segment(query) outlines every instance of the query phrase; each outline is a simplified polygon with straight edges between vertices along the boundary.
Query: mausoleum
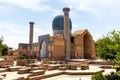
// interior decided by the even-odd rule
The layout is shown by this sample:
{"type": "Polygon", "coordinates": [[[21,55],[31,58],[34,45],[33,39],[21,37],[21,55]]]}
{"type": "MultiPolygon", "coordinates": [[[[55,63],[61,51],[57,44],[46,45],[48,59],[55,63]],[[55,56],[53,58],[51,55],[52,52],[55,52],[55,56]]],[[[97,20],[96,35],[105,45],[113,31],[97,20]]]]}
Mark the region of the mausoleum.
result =
{"type": "Polygon", "coordinates": [[[57,15],[53,20],[51,29],[52,27],[53,31],[53,36],[50,36],[49,32],[48,34],[38,36],[38,42],[36,43],[33,42],[33,36],[34,26],[34,22],[29,22],[30,26],[30,32],[29,39],[29,43],[19,43],[19,54],[25,56],[27,58],[35,58],[39,60],[41,60],[43,58],[47,58],[51,60],[62,60],[79,59],[94,59],[96,56],[95,50],[95,46],[94,41],[91,34],[90,33],[87,29],[80,30],[74,31],[76,32],[71,33],[72,31],[72,27],[75,27],[73,26],[72,25],[72,21],[69,16],[69,13],[70,9],[66,7],[67,8],[63,8],[64,15],[57,15]]]}

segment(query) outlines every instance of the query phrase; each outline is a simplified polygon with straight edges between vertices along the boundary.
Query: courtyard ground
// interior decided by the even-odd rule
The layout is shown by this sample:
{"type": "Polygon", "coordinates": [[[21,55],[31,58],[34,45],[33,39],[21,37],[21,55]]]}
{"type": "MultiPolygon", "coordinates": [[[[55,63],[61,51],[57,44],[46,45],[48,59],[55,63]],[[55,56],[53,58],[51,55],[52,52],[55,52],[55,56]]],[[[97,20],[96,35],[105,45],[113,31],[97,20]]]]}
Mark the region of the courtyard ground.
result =
{"type": "MultiPolygon", "coordinates": [[[[61,79],[68,80],[79,80],[81,77],[81,80],[91,80],[91,75],[68,75],[64,74],[62,75],[56,76],[43,79],[41,80],[63,80],[61,79]]],[[[10,80],[17,79],[19,77],[26,77],[30,74],[24,74],[20,75],[22,74],[17,74],[17,71],[13,71],[15,72],[1,72],[0,75],[5,74],[6,74],[6,77],[3,78],[3,80],[10,80]]],[[[101,70],[103,69],[97,68],[101,66],[102,65],[98,65],[90,64],[90,69],[88,70],[71,70],[73,71],[69,70],[67,71],[70,72],[92,72],[101,70]]],[[[104,74],[109,74],[111,72],[115,72],[115,69],[104,69],[104,70],[103,74],[106,75],[104,74]]],[[[54,70],[52,71],[46,71],[45,74],[49,74],[57,72],[60,72],[58,70],[54,70]]]]}

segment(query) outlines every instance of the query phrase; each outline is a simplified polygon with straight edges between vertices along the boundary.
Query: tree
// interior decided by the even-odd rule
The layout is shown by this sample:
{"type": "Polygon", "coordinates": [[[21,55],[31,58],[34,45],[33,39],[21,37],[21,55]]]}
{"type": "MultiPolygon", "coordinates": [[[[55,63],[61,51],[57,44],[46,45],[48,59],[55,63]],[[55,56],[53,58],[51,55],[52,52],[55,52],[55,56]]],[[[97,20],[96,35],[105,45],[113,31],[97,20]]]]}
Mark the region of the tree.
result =
{"type": "Polygon", "coordinates": [[[2,49],[2,55],[8,55],[8,46],[5,44],[3,44],[2,49]]]}
{"type": "Polygon", "coordinates": [[[120,53],[117,53],[115,61],[117,64],[118,65],[120,66],[120,53]]]}
{"type": "Polygon", "coordinates": [[[3,37],[4,36],[0,37],[0,57],[2,54],[2,47],[3,37]]]}
{"type": "Polygon", "coordinates": [[[8,46],[5,44],[3,44],[3,37],[4,36],[0,37],[0,56],[3,55],[7,55],[8,53],[8,46]]]}
{"type": "Polygon", "coordinates": [[[105,36],[104,36],[96,41],[95,44],[97,53],[99,57],[105,60],[110,61],[108,60],[113,61],[115,61],[116,57],[116,55],[120,53],[120,31],[116,31],[114,30],[110,32],[105,36]]]}

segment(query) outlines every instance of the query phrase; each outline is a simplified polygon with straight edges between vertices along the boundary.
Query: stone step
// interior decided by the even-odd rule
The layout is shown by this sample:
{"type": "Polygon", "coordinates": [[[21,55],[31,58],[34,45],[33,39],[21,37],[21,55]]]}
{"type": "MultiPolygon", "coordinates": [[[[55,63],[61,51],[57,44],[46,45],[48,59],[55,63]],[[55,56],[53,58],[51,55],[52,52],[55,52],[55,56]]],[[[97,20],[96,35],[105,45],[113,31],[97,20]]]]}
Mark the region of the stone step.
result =
{"type": "Polygon", "coordinates": [[[31,70],[30,76],[34,76],[41,75],[45,74],[45,71],[43,70],[33,70],[32,72],[31,70]]]}

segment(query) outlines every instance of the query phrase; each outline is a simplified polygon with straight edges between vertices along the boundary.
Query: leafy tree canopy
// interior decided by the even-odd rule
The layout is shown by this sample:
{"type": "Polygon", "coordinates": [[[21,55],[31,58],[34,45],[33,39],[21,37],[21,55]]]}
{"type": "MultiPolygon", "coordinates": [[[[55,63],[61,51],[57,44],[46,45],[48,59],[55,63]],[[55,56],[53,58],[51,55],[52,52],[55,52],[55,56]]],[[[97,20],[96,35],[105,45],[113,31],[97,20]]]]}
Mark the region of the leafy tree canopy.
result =
{"type": "Polygon", "coordinates": [[[8,53],[8,46],[5,44],[3,44],[3,37],[4,36],[0,37],[0,56],[3,55],[7,55],[8,53]]]}
{"type": "MultiPolygon", "coordinates": [[[[101,38],[96,41],[95,43],[97,55],[101,58],[105,60],[106,60],[110,61],[108,60],[115,61],[116,59],[116,57],[119,57],[116,55],[120,55],[120,31],[112,30],[114,31],[112,31],[108,33],[106,34],[108,35],[105,35],[101,38]]],[[[119,58],[117,58],[117,61],[118,61],[119,58]]]]}

